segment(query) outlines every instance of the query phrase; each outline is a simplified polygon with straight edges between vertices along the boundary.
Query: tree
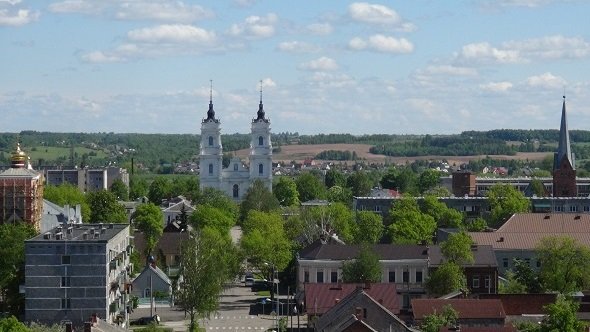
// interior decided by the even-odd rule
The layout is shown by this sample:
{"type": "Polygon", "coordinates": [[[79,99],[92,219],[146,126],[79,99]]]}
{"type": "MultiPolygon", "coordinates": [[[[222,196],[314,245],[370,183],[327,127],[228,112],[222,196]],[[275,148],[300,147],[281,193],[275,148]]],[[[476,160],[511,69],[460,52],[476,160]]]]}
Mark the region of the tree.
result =
{"type": "Polygon", "coordinates": [[[547,190],[541,181],[537,178],[533,178],[529,184],[533,194],[537,196],[538,197],[543,197],[547,196],[547,190]]]}
{"type": "Polygon", "coordinates": [[[367,245],[361,246],[358,258],[343,263],[342,270],[342,274],[343,282],[348,283],[373,283],[380,282],[382,273],[378,255],[367,245]]]}
{"type": "Polygon", "coordinates": [[[25,245],[24,241],[31,238],[36,235],[36,231],[29,225],[22,223],[14,224],[0,224],[0,257],[2,257],[2,264],[0,264],[0,297],[4,298],[4,307],[0,308],[4,312],[9,312],[15,315],[19,315],[24,308],[24,299],[23,295],[19,293],[19,285],[24,284],[25,245]]]}
{"type": "Polygon", "coordinates": [[[529,264],[521,260],[515,260],[514,263],[515,266],[514,271],[514,277],[520,284],[524,285],[526,293],[542,293],[542,286],[539,277],[538,273],[531,268],[529,264]]]}
{"type": "Polygon", "coordinates": [[[346,184],[346,179],[345,175],[341,172],[337,170],[332,168],[326,172],[324,183],[326,188],[331,188],[334,186],[344,187],[346,184]]]}
{"type": "Polygon", "coordinates": [[[446,241],[441,244],[441,251],[443,255],[447,260],[455,263],[459,265],[462,265],[466,263],[473,263],[474,259],[471,247],[474,243],[470,236],[464,232],[459,233],[451,234],[446,241]]]}
{"type": "Polygon", "coordinates": [[[127,201],[129,198],[129,190],[127,186],[123,181],[119,179],[115,179],[112,184],[110,188],[110,190],[115,196],[119,200],[123,201],[127,201]]]}
{"type": "Polygon", "coordinates": [[[171,182],[166,178],[161,176],[157,176],[149,186],[148,195],[148,199],[153,203],[157,205],[161,204],[163,199],[170,198],[171,194],[172,187],[171,182]]]}
{"type": "Polygon", "coordinates": [[[354,217],[352,211],[345,205],[341,203],[333,203],[327,206],[317,206],[303,209],[300,215],[303,222],[303,236],[305,237],[307,244],[310,244],[322,236],[329,236],[335,234],[345,242],[351,241],[353,236],[353,229],[354,217]]]}
{"type": "Polygon", "coordinates": [[[208,205],[216,208],[222,211],[234,220],[237,220],[239,210],[235,202],[230,198],[222,191],[217,189],[211,188],[204,188],[201,195],[194,201],[194,205],[198,206],[201,205],[208,205]]]}
{"type": "Polygon", "coordinates": [[[353,195],[351,189],[346,187],[336,186],[332,186],[334,187],[329,188],[327,195],[328,201],[333,202],[338,202],[349,205],[352,200],[353,195]]]}
{"type": "Polygon", "coordinates": [[[129,190],[129,198],[133,200],[137,199],[141,197],[147,196],[149,187],[145,179],[141,178],[137,176],[131,176],[129,190]]]}
{"type": "Polygon", "coordinates": [[[506,276],[506,282],[500,284],[499,293],[504,294],[522,294],[527,293],[527,287],[518,281],[515,275],[512,271],[507,271],[506,276]]]}
{"type": "Polygon", "coordinates": [[[420,207],[422,212],[433,217],[436,222],[438,227],[447,228],[459,228],[463,226],[463,215],[458,211],[452,208],[447,207],[446,205],[438,200],[438,198],[432,195],[427,195],[421,202],[420,207]]]}
{"type": "Polygon", "coordinates": [[[466,279],[460,266],[452,261],[447,261],[439,266],[439,267],[430,274],[426,281],[426,288],[431,295],[438,296],[444,295],[461,289],[466,289],[467,284],[466,279]]]}
{"type": "Polygon", "coordinates": [[[421,213],[414,198],[408,197],[404,197],[396,202],[391,209],[390,214],[392,222],[388,229],[389,235],[394,243],[403,244],[418,244],[423,242],[427,243],[431,243],[436,229],[436,222],[432,216],[421,213]]]}
{"type": "Polygon", "coordinates": [[[127,214],[125,209],[117,200],[113,193],[105,190],[101,190],[99,191],[87,193],[86,199],[91,211],[89,223],[124,223],[128,222],[127,214]]]}
{"type": "Polygon", "coordinates": [[[484,218],[479,217],[470,222],[466,222],[465,227],[466,230],[470,232],[479,232],[484,231],[487,227],[487,223],[484,218]]]}
{"type": "Polygon", "coordinates": [[[490,217],[492,225],[499,225],[506,221],[511,216],[515,213],[529,212],[530,208],[530,202],[522,193],[510,185],[500,184],[496,184],[489,189],[487,195],[491,210],[490,217]]]}
{"type": "Polygon", "coordinates": [[[384,174],[380,182],[382,187],[388,189],[394,189],[400,192],[405,193],[412,193],[416,192],[417,180],[416,174],[411,169],[406,167],[400,170],[392,167],[384,174]]]}
{"type": "Polygon", "coordinates": [[[0,332],[28,332],[30,331],[25,324],[17,320],[14,316],[10,316],[10,317],[0,319],[0,332]]]}
{"type": "Polygon", "coordinates": [[[427,169],[421,173],[418,179],[418,188],[420,193],[424,193],[437,186],[440,182],[440,172],[436,170],[432,169],[427,169]]]}
{"type": "Polygon", "coordinates": [[[194,175],[180,175],[174,177],[171,183],[170,192],[170,196],[177,196],[181,195],[185,197],[190,200],[194,200],[200,196],[199,182],[199,178],[194,175]]]}
{"type": "Polygon", "coordinates": [[[56,204],[62,206],[67,205],[74,206],[79,204],[81,207],[82,220],[85,222],[89,222],[90,218],[90,207],[87,202],[84,193],[78,189],[79,188],[68,183],[64,183],[58,186],[47,185],[44,189],[43,198],[56,204]]]}
{"type": "Polygon", "coordinates": [[[269,212],[278,209],[280,205],[277,199],[270,191],[265,185],[262,181],[257,179],[253,183],[249,189],[248,189],[240,206],[240,219],[244,220],[250,211],[253,210],[265,212],[269,212]]]}
{"type": "Polygon", "coordinates": [[[586,325],[578,319],[576,315],[579,305],[579,304],[570,299],[568,299],[563,295],[558,295],[556,302],[545,307],[546,316],[541,323],[540,332],[580,332],[585,330],[586,325]]]}
{"type": "Polygon", "coordinates": [[[133,214],[132,219],[136,228],[142,232],[146,242],[146,250],[145,254],[148,258],[151,254],[163,232],[163,213],[159,207],[152,203],[146,203],[138,206],[133,214]]]}
{"type": "Polygon", "coordinates": [[[555,236],[543,238],[538,245],[536,249],[537,258],[541,263],[539,274],[543,286],[546,290],[555,291],[566,294],[568,293],[585,289],[590,285],[590,249],[582,245],[572,238],[564,236],[564,237],[555,236]]]}
{"type": "Polygon", "coordinates": [[[297,190],[297,186],[294,180],[289,177],[283,176],[273,185],[273,193],[279,202],[281,206],[293,206],[299,204],[299,194],[297,190]]]}
{"type": "Polygon", "coordinates": [[[426,332],[438,332],[443,327],[451,327],[455,325],[458,319],[458,314],[456,310],[450,305],[445,305],[441,313],[434,312],[433,314],[425,316],[420,327],[421,331],[426,332]]]}
{"type": "Polygon", "coordinates": [[[311,173],[307,172],[299,175],[295,181],[297,186],[297,190],[299,194],[299,198],[301,202],[304,202],[315,199],[321,199],[325,198],[325,193],[326,189],[322,182],[315,176],[311,173]]]}
{"type": "Polygon", "coordinates": [[[347,178],[347,186],[351,189],[353,196],[359,197],[363,196],[367,196],[370,192],[373,186],[369,178],[364,171],[356,171],[347,178]]]}
{"type": "Polygon", "coordinates": [[[232,219],[230,215],[219,209],[211,206],[207,204],[197,206],[196,210],[191,214],[190,219],[191,225],[197,229],[201,228],[208,227],[215,229],[222,233],[226,233],[230,231],[231,227],[235,226],[235,219],[232,219]]]}
{"type": "Polygon", "coordinates": [[[354,243],[364,243],[373,244],[378,243],[382,236],[384,227],[381,215],[379,215],[370,211],[359,211],[356,215],[356,222],[355,226],[353,230],[354,243]]]}
{"type": "Polygon", "coordinates": [[[188,239],[182,242],[181,268],[182,282],[176,297],[178,305],[190,315],[190,324],[189,331],[197,332],[197,320],[209,317],[211,313],[217,311],[219,304],[219,297],[223,289],[223,284],[230,278],[229,274],[232,269],[228,264],[227,252],[232,249],[227,247],[227,243],[216,230],[205,228],[190,234],[188,239]]]}

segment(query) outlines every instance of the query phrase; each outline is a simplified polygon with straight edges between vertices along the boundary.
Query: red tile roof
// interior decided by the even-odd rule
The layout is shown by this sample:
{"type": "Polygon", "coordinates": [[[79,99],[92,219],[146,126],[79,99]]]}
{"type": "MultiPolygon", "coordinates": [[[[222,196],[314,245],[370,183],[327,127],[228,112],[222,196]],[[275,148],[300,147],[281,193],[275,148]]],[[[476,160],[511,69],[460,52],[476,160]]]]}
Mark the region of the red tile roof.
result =
{"type": "Polygon", "coordinates": [[[362,284],[351,284],[345,283],[339,284],[317,283],[306,283],[304,286],[306,311],[310,315],[316,314],[320,315],[324,313],[334,306],[337,302],[343,299],[359,287],[363,287],[365,292],[372,298],[394,314],[400,314],[399,301],[396,290],[396,285],[393,283],[374,283],[369,285],[369,288],[362,284]]]}
{"type": "Polygon", "coordinates": [[[479,299],[497,299],[501,300],[506,315],[527,315],[544,314],[543,307],[547,305],[555,302],[557,295],[555,294],[480,294],[479,299]]]}
{"type": "Polygon", "coordinates": [[[414,319],[418,320],[422,320],[425,316],[430,315],[436,312],[440,314],[443,310],[444,306],[449,305],[457,311],[458,317],[460,319],[505,319],[506,315],[500,300],[496,299],[413,299],[411,303],[414,319]]]}
{"type": "Polygon", "coordinates": [[[496,231],[500,233],[542,233],[547,234],[570,233],[590,233],[590,214],[574,213],[519,213],[514,215],[496,231]]]}
{"type": "Polygon", "coordinates": [[[517,332],[518,330],[512,325],[507,325],[500,327],[496,326],[484,327],[465,327],[461,326],[459,330],[454,329],[452,328],[444,327],[439,330],[439,332],[453,332],[457,331],[464,332],[517,332]]]}
{"type": "Polygon", "coordinates": [[[489,232],[470,232],[469,234],[474,242],[480,245],[491,245],[495,250],[510,249],[532,250],[536,248],[541,239],[551,236],[565,236],[573,238],[579,243],[590,247],[590,233],[558,233],[554,234],[548,233],[511,233],[489,232]]]}

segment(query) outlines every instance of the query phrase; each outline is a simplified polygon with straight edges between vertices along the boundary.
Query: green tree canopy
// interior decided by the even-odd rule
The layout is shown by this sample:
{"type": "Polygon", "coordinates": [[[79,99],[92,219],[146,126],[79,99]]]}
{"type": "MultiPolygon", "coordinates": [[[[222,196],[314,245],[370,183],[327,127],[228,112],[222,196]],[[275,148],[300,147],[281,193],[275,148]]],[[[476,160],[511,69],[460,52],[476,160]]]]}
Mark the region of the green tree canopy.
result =
{"type": "Polygon", "coordinates": [[[530,202],[522,193],[510,185],[500,184],[496,184],[489,189],[487,195],[491,210],[490,217],[492,225],[500,225],[515,213],[530,212],[530,202]]]}
{"type": "Polygon", "coordinates": [[[127,186],[121,179],[115,179],[112,184],[109,190],[114,194],[117,199],[123,201],[127,201],[129,198],[129,190],[127,186]]]}
{"type": "Polygon", "coordinates": [[[452,261],[447,261],[439,266],[439,267],[430,274],[426,281],[426,288],[431,295],[438,296],[444,295],[460,289],[466,289],[466,280],[462,268],[452,261]]]}
{"type": "Polygon", "coordinates": [[[238,221],[237,220],[239,211],[237,204],[222,191],[217,189],[211,188],[204,188],[201,195],[192,203],[196,206],[203,205],[208,205],[216,208],[222,211],[234,220],[238,221]]]}
{"type": "Polygon", "coordinates": [[[433,217],[421,212],[415,199],[408,197],[405,197],[395,202],[390,212],[392,223],[388,228],[389,235],[394,243],[403,244],[418,244],[423,242],[427,243],[431,243],[436,229],[436,223],[433,217]]]}
{"type": "Polygon", "coordinates": [[[400,192],[405,193],[415,193],[417,186],[417,175],[413,172],[411,168],[404,167],[400,169],[393,167],[388,169],[381,179],[380,183],[383,188],[390,189],[394,189],[400,192]]]}
{"type": "Polygon", "coordinates": [[[424,193],[435,187],[439,185],[440,181],[440,172],[436,170],[432,169],[425,169],[420,175],[418,179],[418,188],[420,193],[424,193]]]}
{"type": "Polygon", "coordinates": [[[248,189],[240,206],[240,219],[244,220],[250,211],[253,210],[265,212],[268,212],[276,210],[280,207],[279,202],[276,198],[265,185],[262,181],[257,179],[252,184],[250,188],[248,189]]]}
{"type": "Polygon", "coordinates": [[[310,172],[306,172],[298,176],[295,181],[297,186],[297,190],[299,194],[299,201],[304,202],[309,201],[315,199],[324,199],[326,196],[326,189],[324,185],[320,180],[320,179],[310,172]]]}
{"type": "Polygon", "coordinates": [[[457,311],[453,309],[451,305],[445,305],[441,313],[434,312],[433,314],[425,316],[419,329],[423,332],[439,332],[442,327],[453,327],[456,323],[458,319],[458,315],[457,311]]]}
{"type": "Polygon", "coordinates": [[[147,197],[149,188],[148,184],[146,180],[135,175],[136,176],[131,176],[130,180],[129,193],[129,198],[133,200],[146,196],[147,197]]]}
{"type": "Polygon", "coordinates": [[[580,332],[585,331],[586,324],[585,324],[578,319],[576,314],[579,306],[579,304],[570,299],[567,299],[564,295],[559,295],[555,303],[547,305],[545,308],[546,316],[541,323],[540,330],[542,332],[580,332]]]}
{"type": "Polygon", "coordinates": [[[208,227],[216,229],[222,233],[227,233],[235,224],[235,219],[232,219],[232,217],[223,211],[217,208],[211,206],[207,204],[197,206],[196,210],[191,214],[190,218],[190,222],[192,226],[198,229],[208,227]]]}
{"type": "Polygon", "coordinates": [[[316,206],[302,209],[300,215],[303,222],[303,234],[308,244],[313,242],[322,236],[331,235],[335,234],[345,242],[350,242],[353,237],[354,217],[352,211],[344,204],[336,202],[326,206],[316,206]]]}
{"type": "Polygon", "coordinates": [[[436,222],[438,227],[447,228],[459,228],[463,227],[463,217],[462,213],[452,208],[447,207],[446,205],[438,200],[438,198],[432,195],[426,195],[420,204],[421,211],[426,214],[432,216],[436,222]]]}
{"type": "Polygon", "coordinates": [[[555,291],[565,294],[576,291],[587,289],[590,285],[590,249],[569,237],[552,236],[543,238],[536,249],[537,257],[541,263],[540,276],[543,285],[546,290],[555,291]]]}
{"type": "Polygon", "coordinates": [[[149,187],[148,194],[148,198],[153,204],[160,205],[163,199],[170,198],[172,193],[172,185],[170,181],[166,178],[162,176],[157,176],[152,182],[149,187]]]}
{"type": "Polygon", "coordinates": [[[289,177],[283,176],[273,185],[273,193],[279,202],[281,206],[293,206],[299,204],[299,194],[297,190],[297,186],[294,180],[289,177]]]}
{"type": "Polygon", "coordinates": [[[105,190],[99,190],[101,191],[91,192],[86,194],[86,199],[91,211],[89,223],[124,223],[128,222],[127,214],[125,209],[117,200],[113,193],[105,190]]]}
{"type": "Polygon", "coordinates": [[[354,228],[353,226],[353,233],[354,243],[363,243],[374,244],[378,243],[383,235],[384,226],[383,225],[383,221],[381,215],[374,213],[370,211],[359,211],[356,215],[356,223],[354,228]]]}
{"type": "Polygon", "coordinates": [[[338,202],[349,205],[352,201],[353,194],[350,188],[346,187],[336,186],[332,186],[334,187],[329,188],[327,195],[328,201],[333,202],[338,202]]]}
{"type": "Polygon", "coordinates": [[[194,175],[184,175],[180,176],[175,176],[172,180],[170,190],[170,196],[177,196],[181,195],[185,197],[190,200],[194,200],[200,196],[199,182],[199,178],[194,175]]]}
{"type": "Polygon", "coordinates": [[[30,329],[28,327],[13,316],[12,316],[0,319],[0,332],[30,332],[30,329]]]}
{"type": "Polygon", "coordinates": [[[84,193],[79,190],[78,187],[72,185],[68,183],[64,183],[58,186],[47,185],[44,189],[43,198],[56,204],[60,206],[68,205],[73,206],[79,204],[81,208],[82,217],[84,222],[89,222],[90,218],[90,207],[87,202],[84,193]]]}
{"type": "Polygon", "coordinates": [[[326,188],[332,188],[333,186],[337,186],[342,187],[346,186],[346,176],[341,172],[333,168],[326,172],[325,179],[324,183],[325,183],[326,188]]]}
{"type": "Polygon", "coordinates": [[[363,245],[360,250],[358,258],[343,263],[342,270],[342,274],[343,282],[348,283],[375,283],[381,281],[381,266],[378,256],[369,245],[363,245]]]}
{"type": "Polygon", "coordinates": [[[159,207],[152,203],[146,203],[138,206],[132,216],[135,227],[143,233],[146,243],[146,250],[145,254],[147,258],[153,251],[163,232],[163,219],[164,219],[162,211],[159,207]]]}
{"type": "Polygon", "coordinates": [[[356,171],[349,176],[348,175],[347,182],[347,187],[351,189],[352,195],[357,197],[366,196],[370,193],[373,184],[370,179],[365,172],[361,171],[356,171]]]}
{"type": "Polygon", "coordinates": [[[441,243],[441,251],[443,255],[447,260],[455,263],[461,265],[467,263],[473,263],[474,259],[471,247],[474,243],[470,236],[464,232],[459,233],[451,234],[446,241],[441,243]]]}

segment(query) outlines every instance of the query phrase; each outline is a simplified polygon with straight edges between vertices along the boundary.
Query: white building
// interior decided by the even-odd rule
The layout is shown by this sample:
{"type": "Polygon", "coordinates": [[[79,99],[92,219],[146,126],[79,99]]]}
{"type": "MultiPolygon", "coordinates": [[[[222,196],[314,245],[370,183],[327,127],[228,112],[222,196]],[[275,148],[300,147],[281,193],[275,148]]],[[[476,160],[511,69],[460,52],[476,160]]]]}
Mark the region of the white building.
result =
{"type": "Polygon", "coordinates": [[[236,157],[231,160],[228,168],[223,168],[222,162],[223,152],[221,136],[220,120],[216,118],[211,98],[207,114],[207,118],[202,120],[201,131],[200,158],[200,185],[201,189],[209,187],[221,190],[237,201],[242,200],[251,184],[256,180],[261,180],[269,190],[272,190],[272,146],[269,119],[265,118],[261,94],[259,108],[256,118],[251,121],[251,142],[249,160],[249,165],[245,165],[243,161],[236,157]]]}

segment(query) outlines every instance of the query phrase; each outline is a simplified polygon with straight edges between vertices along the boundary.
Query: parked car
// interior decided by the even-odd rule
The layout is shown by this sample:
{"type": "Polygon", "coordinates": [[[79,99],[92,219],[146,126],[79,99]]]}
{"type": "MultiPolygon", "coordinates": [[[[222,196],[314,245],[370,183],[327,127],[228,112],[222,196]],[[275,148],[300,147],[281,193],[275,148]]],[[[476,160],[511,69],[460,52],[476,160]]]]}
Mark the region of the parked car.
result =
{"type": "Polygon", "coordinates": [[[160,317],[156,314],[157,315],[143,317],[130,321],[130,325],[148,325],[153,323],[157,325],[160,323],[160,317]]]}
{"type": "Polygon", "coordinates": [[[252,287],[254,283],[254,278],[252,277],[245,277],[245,287],[252,287]]]}

